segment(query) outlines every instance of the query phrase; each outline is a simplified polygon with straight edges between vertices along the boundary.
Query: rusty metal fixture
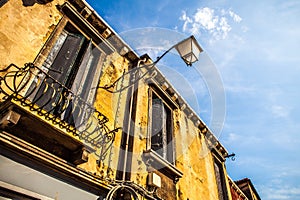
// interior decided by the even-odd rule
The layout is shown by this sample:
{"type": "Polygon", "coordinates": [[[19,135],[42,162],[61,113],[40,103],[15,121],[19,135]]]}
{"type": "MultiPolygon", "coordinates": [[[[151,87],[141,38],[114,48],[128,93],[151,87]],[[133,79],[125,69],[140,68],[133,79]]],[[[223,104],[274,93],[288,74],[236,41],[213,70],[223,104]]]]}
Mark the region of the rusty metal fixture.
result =
{"type": "Polygon", "coordinates": [[[127,199],[131,199],[133,198],[135,200],[139,200],[138,195],[132,187],[125,185],[121,184],[116,186],[110,190],[106,197],[106,199],[111,200],[115,199],[114,196],[117,196],[117,198],[127,199]],[[118,196],[116,195],[118,192],[118,196]]]}
{"type": "Polygon", "coordinates": [[[21,68],[13,64],[0,71],[0,94],[2,98],[0,102],[12,100],[20,103],[20,105],[29,108],[30,111],[33,112],[56,125],[87,143],[98,149],[96,150],[100,162],[104,160],[115,138],[115,134],[119,131],[120,127],[111,131],[107,125],[108,118],[87,102],[79,95],[74,94],[69,88],[56,80],[47,73],[47,69],[42,69],[36,66],[32,63],[27,63],[21,68]]]}
{"type": "Polygon", "coordinates": [[[157,196],[156,191],[157,188],[152,188],[152,190],[147,189],[131,181],[126,181],[116,180],[110,184],[114,186],[115,187],[112,187],[106,196],[107,197],[105,199],[109,200],[122,198],[123,199],[128,199],[139,200],[139,195],[142,199],[147,198],[145,199],[156,200],[160,200],[161,198],[157,196]]]}
{"type": "Polygon", "coordinates": [[[235,161],[235,156],[236,154],[235,153],[231,153],[231,154],[225,156],[225,158],[231,158],[232,161],[235,161]]]}

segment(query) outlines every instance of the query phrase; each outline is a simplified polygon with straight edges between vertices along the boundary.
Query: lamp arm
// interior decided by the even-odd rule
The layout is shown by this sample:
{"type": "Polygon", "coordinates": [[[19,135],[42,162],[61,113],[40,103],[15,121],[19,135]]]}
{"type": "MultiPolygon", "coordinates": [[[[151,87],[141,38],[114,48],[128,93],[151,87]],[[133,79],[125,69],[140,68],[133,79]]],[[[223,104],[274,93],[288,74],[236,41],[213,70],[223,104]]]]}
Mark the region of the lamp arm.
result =
{"type": "Polygon", "coordinates": [[[153,62],[153,65],[155,65],[168,53],[177,45],[178,44],[174,45],[162,54],[161,56],[157,57],[157,60],[153,62]]]}
{"type": "MultiPolygon", "coordinates": [[[[137,64],[137,67],[132,70],[125,72],[125,68],[123,74],[112,83],[111,85],[99,86],[96,88],[100,88],[105,90],[111,93],[116,93],[126,89],[132,86],[134,84],[129,84],[129,85],[122,88],[116,91],[111,91],[110,89],[115,87],[118,82],[125,76],[129,74],[137,73],[138,71],[139,70],[146,67],[150,67],[156,64],[154,63],[148,64],[140,66],[140,63],[146,61],[146,58],[142,59],[140,59],[137,64]]],[[[137,79],[135,79],[135,82],[139,80],[149,73],[149,71],[148,71],[145,73],[137,79]]]]}
{"type": "Polygon", "coordinates": [[[126,72],[124,71],[122,75],[114,81],[111,85],[107,86],[108,85],[102,86],[97,87],[105,90],[111,93],[116,93],[126,89],[130,87],[135,83],[146,76],[149,72],[151,70],[148,70],[141,76],[135,79],[134,83],[129,84],[129,85],[122,88],[116,91],[111,91],[110,89],[115,87],[117,83],[118,82],[126,75],[131,73],[135,73],[139,70],[143,68],[149,67],[153,67],[168,53],[177,45],[173,45],[173,46],[163,53],[161,56],[157,57],[156,61],[153,62],[153,63],[140,66],[141,62],[146,62],[146,58],[138,60],[137,67],[133,69],[135,71],[130,70],[126,72]]]}

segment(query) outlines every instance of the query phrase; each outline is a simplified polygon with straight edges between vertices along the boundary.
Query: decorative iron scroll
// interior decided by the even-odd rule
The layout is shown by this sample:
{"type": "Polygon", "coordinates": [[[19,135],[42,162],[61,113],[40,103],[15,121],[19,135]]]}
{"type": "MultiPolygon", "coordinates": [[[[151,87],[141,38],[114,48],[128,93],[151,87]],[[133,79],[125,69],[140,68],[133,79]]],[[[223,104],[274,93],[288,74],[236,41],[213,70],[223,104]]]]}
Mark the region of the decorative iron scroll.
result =
{"type": "Polygon", "coordinates": [[[41,69],[32,63],[27,63],[21,68],[11,63],[7,68],[0,70],[0,95],[3,101],[12,100],[20,102],[21,106],[28,107],[30,111],[35,112],[39,115],[68,132],[71,132],[73,135],[97,148],[96,154],[97,152],[100,162],[104,160],[114,140],[116,132],[121,128],[111,130],[107,127],[108,118],[98,111],[81,97],[80,94],[76,95],[67,87],[56,80],[47,73],[48,69],[41,69]]]}

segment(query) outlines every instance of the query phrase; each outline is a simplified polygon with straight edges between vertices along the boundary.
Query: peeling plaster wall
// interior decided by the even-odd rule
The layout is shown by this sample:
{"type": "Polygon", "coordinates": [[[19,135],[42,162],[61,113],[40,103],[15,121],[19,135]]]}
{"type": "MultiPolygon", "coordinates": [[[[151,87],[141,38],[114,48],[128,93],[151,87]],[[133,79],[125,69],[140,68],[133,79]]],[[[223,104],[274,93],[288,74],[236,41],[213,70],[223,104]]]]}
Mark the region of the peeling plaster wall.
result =
{"type": "MultiPolygon", "coordinates": [[[[94,104],[95,108],[109,118],[109,122],[107,124],[109,129],[112,130],[123,127],[123,120],[127,113],[125,113],[127,89],[116,93],[111,93],[103,89],[99,88],[96,94],[96,99],[94,104]]],[[[98,157],[94,154],[90,155],[88,162],[81,165],[80,167],[88,171],[100,176],[102,178],[115,179],[117,168],[118,170],[118,164],[120,147],[122,134],[120,129],[115,135],[114,142],[107,155],[104,161],[98,165],[97,163],[98,157]]],[[[112,54],[107,56],[102,68],[102,74],[100,78],[99,86],[111,85],[115,81],[122,76],[124,70],[128,71],[129,61],[117,53],[112,54]]],[[[128,84],[128,77],[125,77],[123,81],[124,85],[128,84]]]]}
{"type": "Polygon", "coordinates": [[[135,181],[135,182],[144,186],[146,186],[147,180],[147,171],[145,163],[143,161],[143,150],[146,150],[147,138],[147,134],[149,126],[148,121],[148,86],[142,81],[140,81],[140,83],[138,87],[138,95],[136,104],[137,108],[136,116],[136,120],[134,124],[134,140],[132,165],[132,169],[131,180],[135,181]]]}
{"type": "MultiPolygon", "coordinates": [[[[162,178],[162,188],[157,190],[158,195],[165,199],[195,200],[202,199],[214,200],[218,199],[218,191],[215,177],[213,159],[212,155],[205,142],[205,138],[191,120],[187,117],[185,113],[179,109],[175,109],[173,113],[174,136],[175,136],[174,140],[176,148],[176,166],[183,174],[176,185],[162,173],[158,171],[155,172],[162,178]]],[[[141,82],[138,89],[137,110],[135,129],[135,137],[133,154],[136,156],[133,159],[133,170],[131,180],[147,188],[147,168],[144,162],[141,162],[143,150],[146,150],[147,145],[148,123],[148,90],[149,86],[144,82],[141,82]]]]}
{"type": "MultiPolygon", "coordinates": [[[[39,4],[35,4],[31,6],[24,6],[21,0],[10,0],[4,4],[0,8],[0,70],[5,68],[12,63],[16,64],[19,67],[23,67],[25,63],[33,62],[55,28],[61,19],[62,15],[55,6],[64,2],[64,0],[55,0],[44,5],[39,4]]],[[[4,72],[0,72],[0,76],[4,76],[4,72]]],[[[4,94],[0,94],[1,100],[4,94]]]]}
{"type": "Polygon", "coordinates": [[[0,68],[3,68],[13,63],[20,67],[24,65],[24,63],[33,62],[39,52],[61,18],[61,14],[55,6],[64,2],[64,0],[56,0],[45,5],[37,4],[25,7],[21,0],[10,0],[0,8],[0,57],[1,55],[0,64],[0,68]]]}
{"type": "MultiPolygon", "coordinates": [[[[22,0],[8,0],[0,9],[0,69],[6,68],[9,64],[14,63],[19,67],[23,67],[25,63],[32,62],[39,66],[44,62],[49,52],[61,31],[61,30],[53,35],[54,31],[59,23],[66,24],[66,18],[63,19],[63,14],[58,10],[57,5],[61,5],[67,0],[55,0],[44,5],[36,3],[29,6],[24,6],[22,0]]],[[[111,130],[123,126],[125,112],[127,89],[117,93],[111,93],[99,88],[97,91],[94,106],[99,111],[109,118],[108,127],[111,130]]],[[[112,147],[107,154],[106,159],[103,163],[97,164],[98,156],[94,154],[90,154],[88,162],[80,165],[79,168],[83,169],[102,178],[115,179],[119,156],[120,144],[122,132],[118,131],[115,136],[115,139],[112,147]]],[[[124,70],[128,70],[129,61],[115,52],[109,55],[106,55],[102,66],[99,86],[110,85],[122,75],[124,70]]],[[[126,76],[123,81],[124,85],[128,84],[128,77],[126,76]]],[[[58,28],[63,29],[63,25],[58,28]]],[[[5,73],[0,73],[1,77],[5,73]]],[[[2,98],[3,94],[0,94],[0,98],[2,98]]]]}
{"type": "Polygon", "coordinates": [[[218,192],[214,174],[214,169],[211,152],[209,150],[206,144],[204,136],[199,133],[199,131],[192,121],[188,119],[184,113],[181,113],[181,118],[179,123],[181,128],[180,134],[181,136],[181,140],[175,140],[180,143],[180,147],[175,150],[181,151],[181,155],[179,155],[176,163],[179,169],[183,171],[183,176],[177,184],[178,194],[178,199],[183,200],[188,199],[192,200],[201,199],[206,199],[215,200],[218,196],[218,192]]]}
{"type": "Polygon", "coordinates": [[[206,145],[204,137],[200,135],[198,130],[190,120],[188,120],[186,116],[182,116],[181,126],[183,130],[181,131],[182,136],[181,145],[182,154],[179,158],[177,162],[178,166],[182,171],[184,175],[182,179],[178,183],[178,195],[179,199],[199,199],[199,197],[212,200],[217,199],[217,187],[214,178],[214,169],[211,154],[206,145]]]}

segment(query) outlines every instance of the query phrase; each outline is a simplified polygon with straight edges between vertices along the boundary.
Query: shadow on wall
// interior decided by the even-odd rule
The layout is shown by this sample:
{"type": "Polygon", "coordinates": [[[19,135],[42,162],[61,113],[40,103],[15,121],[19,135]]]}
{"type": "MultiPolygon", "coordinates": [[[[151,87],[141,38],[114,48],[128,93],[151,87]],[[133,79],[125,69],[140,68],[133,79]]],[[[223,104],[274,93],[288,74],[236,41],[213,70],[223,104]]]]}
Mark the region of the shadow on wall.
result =
{"type": "MultiPolygon", "coordinates": [[[[24,6],[32,6],[36,3],[41,4],[46,4],[54,0],[22,0],[24,6]]],[[[8,2],[10,0],[0,0],[0,8],[8,2]]]]}
{"type": "Polygon", "coordinates": [[[22,0],[24,6],[32,6],[36,3],[41,4],[46,4],[54,0],[22,0]]]}

